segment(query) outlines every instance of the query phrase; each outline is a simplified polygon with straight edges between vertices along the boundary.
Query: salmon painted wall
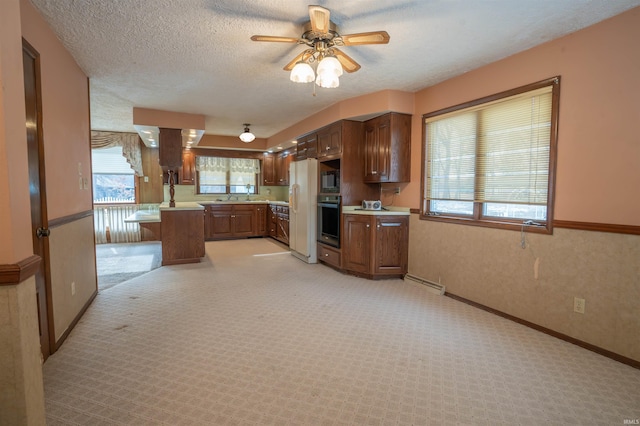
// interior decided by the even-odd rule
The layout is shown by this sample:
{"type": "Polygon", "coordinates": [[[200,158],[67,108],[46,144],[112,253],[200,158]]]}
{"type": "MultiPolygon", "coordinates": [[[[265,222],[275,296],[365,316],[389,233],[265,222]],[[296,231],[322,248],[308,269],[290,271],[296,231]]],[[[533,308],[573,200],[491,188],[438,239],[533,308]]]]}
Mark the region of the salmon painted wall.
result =
{"type": "MultiPolygon", "coordinates": [[[[640,38],[640,7],[582,30],[451,79],[417,93],[412,130],[412,153],[422,153],[422,135],[421,116],[427,113],[557,75],[561,76],[558,154],[554,219],[560,220],[640,226],[640,123],[640,50],[637,45],[640,38]]],[[[413,155],[411,182],[397,198],[396,204],[418,208],[420,203],[421,155],[413,155]]]]}
{"type": "Polygon", "coordinates": [[[253,150],[266,150],[267,146],[267,140],[263,138],[257,138],[250,143],[244,143],[236,136],[228,136],[204,134],[198,144],[197,148],[223,148],[230,149],[253,150]]]}
{"type": "Polygon", "coordinates": [[[92,209],[92,197],[90,187],[80,190],[79,177],[87,178],[91,183],[89,96],[88,78],[33,6],[28,0],[20,0],[22,35],[40,54],[41,62],[43,122],[43,135],[45,155],[46,192],[49,220],[92,209]]]}
{"type": "Polygon", "coordinates": [[[0,264],[12,264],[28,257],[33,254],[31,235],[30,206],[25,124],[24,90],[22,68],[22,52],[19,1],[3,2],[0,17],[0,84],[2,88],[0,103],[0,264]]]}

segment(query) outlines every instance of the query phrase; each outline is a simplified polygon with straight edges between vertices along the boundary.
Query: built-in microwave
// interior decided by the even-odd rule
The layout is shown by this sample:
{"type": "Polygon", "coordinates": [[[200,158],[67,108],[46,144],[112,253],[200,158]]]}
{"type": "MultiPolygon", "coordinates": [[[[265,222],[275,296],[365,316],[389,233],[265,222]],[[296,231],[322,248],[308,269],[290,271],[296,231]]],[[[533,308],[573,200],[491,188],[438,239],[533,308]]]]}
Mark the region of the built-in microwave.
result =
{"type": "Polygon", "coordinates": [[[320,193],[340,193],[340,177],[339,170],[331,170],[329,171],[322,171],[320,178],[320,193]]]}

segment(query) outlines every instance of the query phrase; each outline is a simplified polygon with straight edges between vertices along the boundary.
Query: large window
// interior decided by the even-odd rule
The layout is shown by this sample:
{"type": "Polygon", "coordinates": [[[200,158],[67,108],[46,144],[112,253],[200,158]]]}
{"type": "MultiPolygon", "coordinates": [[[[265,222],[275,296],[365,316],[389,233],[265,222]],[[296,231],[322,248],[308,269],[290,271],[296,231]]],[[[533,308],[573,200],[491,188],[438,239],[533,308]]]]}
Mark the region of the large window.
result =
{"type": "Polygon", "coordinates": [[[523,223],[550,232],[553,202],[557,123],[559,98],[559,77],[551,79],[436,112],[424,115],[425,154],[423,168],[423,198],[421,218],[478,225],[520,229],[523,223]]]}
{"type": "Polygon", "coordinates": [[[201,194],[255,194],[257,190],[256,181],[256,176],[260,171],[259,160],[255,159],[233,158],[197,156],[196,161],[197,183],[197,192],[201,194]]]}
{"type": "Polygon", "coordinates": [[[123,155],[123,148],[119,146],[109,148],[97,149],[92,150],[92,164],[93,202],[97,204],[104,203],[135,203],[135,178],[134,171],[123,155]]]}

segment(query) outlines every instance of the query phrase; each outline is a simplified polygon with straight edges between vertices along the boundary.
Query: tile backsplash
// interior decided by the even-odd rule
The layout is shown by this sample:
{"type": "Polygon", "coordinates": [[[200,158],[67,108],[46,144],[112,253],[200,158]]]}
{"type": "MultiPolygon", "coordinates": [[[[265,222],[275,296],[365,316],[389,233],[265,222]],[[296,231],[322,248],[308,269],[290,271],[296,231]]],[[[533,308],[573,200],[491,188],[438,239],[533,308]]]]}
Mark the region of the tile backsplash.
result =
{"type": "MultiPolygon", "coordinates": [[[[195,185],[174,185],[174,197],[175,201],[207,201],[227,198],[227,194],[195,194],[195,185]]],[[[288,186],[261,186],[259,189],[259,193],[250,195],[250,199],[261,199],[273,201],[288,201],[288,186]]],[[[164,201],[167,202],[170,200],[169,191],[169,185],[164,185],[164,201]]],[[[237,194],[238,200],[245,200],[247,195],[237,194]]]]}

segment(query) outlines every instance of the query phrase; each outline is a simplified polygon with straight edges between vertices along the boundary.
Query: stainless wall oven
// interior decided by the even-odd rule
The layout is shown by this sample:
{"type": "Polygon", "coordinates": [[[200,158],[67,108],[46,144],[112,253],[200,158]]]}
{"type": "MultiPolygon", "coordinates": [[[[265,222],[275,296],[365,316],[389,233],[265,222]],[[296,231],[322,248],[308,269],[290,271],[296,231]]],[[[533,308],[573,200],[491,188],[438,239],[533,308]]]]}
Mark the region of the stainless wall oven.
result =
{"type": "Polygon", "coordinates": [[[337,248],[340,248],[340,221],[341,199],[340,195],[318,195],[317,212],[317,241],[337,248]]]}

